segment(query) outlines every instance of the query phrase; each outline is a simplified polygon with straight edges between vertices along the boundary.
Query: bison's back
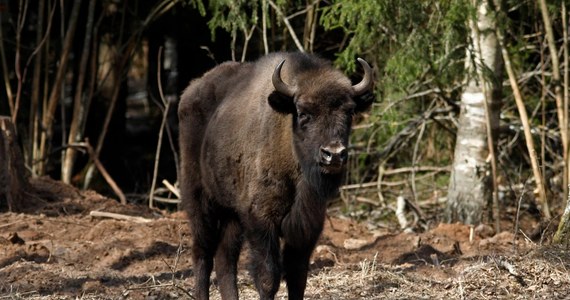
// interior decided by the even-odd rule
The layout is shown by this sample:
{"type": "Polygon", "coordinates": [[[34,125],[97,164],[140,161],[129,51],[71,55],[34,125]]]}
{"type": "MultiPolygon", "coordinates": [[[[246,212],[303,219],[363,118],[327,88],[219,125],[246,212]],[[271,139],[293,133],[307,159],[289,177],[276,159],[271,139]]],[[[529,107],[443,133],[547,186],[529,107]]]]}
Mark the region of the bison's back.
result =
{"type": "Polygon", "coordinates": [[[220,65],[206,73],[200,78],[193,80],[183,93],[181,99],[178,110],[180,129],[179,137],[181,161],[180,172],[180,181],[183,204],[189,214],[199,213],[201,204],[199,203],[203,197],[203,187],[201,183],[200,161],[201,151],[205,133],[209,120],[225,97],[226,92],[219,83],[231,81],[236,75],[241,68],[241,64],[233,62],[229,62],[220,65]]]}
{"type": "MultiPolygon", "coordinates": [[[[260,191],[256,182],[273,185],[280,190],[275,194],[289,193],[293,184],[290,179],[295,171],[295,165],[292,161],[290,117],[276,113],[267,103],[267,98],[275,90],[270,80],[275,66],[288,54],[276,54],[265,57],[254,63],[225,63],[213,69],[200,78],[192,82],[182,95],[179,111],[182,165],[181,178],[189,184],[199,184],[208,199],[215,201],[219,205],[243,212],[251,209],[253,196],[260,191]]],[[[185,201],[194,201],[201,198],[194,195],[182,196],[185,201]]]]}

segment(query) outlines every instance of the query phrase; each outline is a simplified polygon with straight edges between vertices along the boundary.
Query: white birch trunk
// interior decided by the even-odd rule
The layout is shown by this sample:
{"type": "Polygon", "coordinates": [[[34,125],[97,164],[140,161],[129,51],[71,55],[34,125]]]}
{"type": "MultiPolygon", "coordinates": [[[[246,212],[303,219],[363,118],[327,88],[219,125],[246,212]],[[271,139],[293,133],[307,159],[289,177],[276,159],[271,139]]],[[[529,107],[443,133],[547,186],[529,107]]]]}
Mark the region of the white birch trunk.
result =
{"type": "Polygon", "coordinates": [[[492,78],[501,78],[502,72],[502,65],[501,54],[494,30],[495,26],[492,11],[488,6],[488,0],[480,1],[477,8],[477,20],[470,22],[471,32],[470,36],[471,40],[466,56],[467,85],[461,96],[461,110],[459,120],[453,165],[450,180],[448,194],[447,217],[450,222],[459,221],[468,224],[477,224],[481,222],[482,213],[486,204],[490,202],[492,191],[492,179],[487,138],[487,119],[484,99],[487,99],[491,125],[491,131],[496,132],[499,126],[499,115],[501,103],[501,86],[494,83],[501,81],[492,78]],[[479,78],[484,78],[484,88],[479,78]]]}

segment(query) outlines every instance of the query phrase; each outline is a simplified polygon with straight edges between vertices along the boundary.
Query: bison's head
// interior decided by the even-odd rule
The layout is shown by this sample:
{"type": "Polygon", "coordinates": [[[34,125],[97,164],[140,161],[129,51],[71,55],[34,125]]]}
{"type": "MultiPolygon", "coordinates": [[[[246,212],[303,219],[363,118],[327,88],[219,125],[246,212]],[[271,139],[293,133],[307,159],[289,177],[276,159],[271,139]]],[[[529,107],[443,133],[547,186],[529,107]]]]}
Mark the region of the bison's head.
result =
{"type": "Polygon", "coordinates": [[[357,59],[364,69],[364,76],[361,82],[355,85],[351,85],[350,80],[340,72],[327,64],[316,64],[307,66],[297,62],[298,66],[288,68],[287,78],[292,84],[287,84],[283,81],[281,71],[285,61],[278,64],[273,73],[272,81],[276,92],[269,97],[269,104],[275,110],[281,113],[291,114],[293,121],[293,142],[296,155],[303,168],[318,171],[323,174],[340,174],[346,166],[348,141],[351,129],[352,119],[354,115],[367,109],[372,102],[359,97],[371,90],[373,83],[372,68],[361,58],[357,59]]]}

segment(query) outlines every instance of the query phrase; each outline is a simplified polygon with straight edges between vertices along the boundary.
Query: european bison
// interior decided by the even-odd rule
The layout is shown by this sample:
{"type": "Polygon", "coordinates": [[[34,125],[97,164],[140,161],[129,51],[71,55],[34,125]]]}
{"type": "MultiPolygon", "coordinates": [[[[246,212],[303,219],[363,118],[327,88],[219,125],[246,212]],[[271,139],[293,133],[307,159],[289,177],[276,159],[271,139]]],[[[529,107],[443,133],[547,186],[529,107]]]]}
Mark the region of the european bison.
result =
{"type": "Polygon", "coordinates": [[[322,231],[328,200],[338,192],[347,156],[347,147],[353,115],[368,108],[371,103],[358,97],[371,89],[373,83],[371,67],[363,60],[359,59],[365,73],[361,83],[352,86],[349,79],[325,60],[312,55],[300,53],[274,53],[266,56],[253,63],[224,62],[192,82],[182,95],[178,113],[180,121],[181,183],[182,202],[188,214],[192,231],[196,299],[208,299],[210,279],[215,257],[215,269],[222,299],[238,299],[236,279],[238,258],[244,239],[249,243],[251,250],[250,271],[261,299],[273,299],[278,289],[282,273],[287,283],[289,299],[302,299],[305,290],[310,256],[322,231]]]}

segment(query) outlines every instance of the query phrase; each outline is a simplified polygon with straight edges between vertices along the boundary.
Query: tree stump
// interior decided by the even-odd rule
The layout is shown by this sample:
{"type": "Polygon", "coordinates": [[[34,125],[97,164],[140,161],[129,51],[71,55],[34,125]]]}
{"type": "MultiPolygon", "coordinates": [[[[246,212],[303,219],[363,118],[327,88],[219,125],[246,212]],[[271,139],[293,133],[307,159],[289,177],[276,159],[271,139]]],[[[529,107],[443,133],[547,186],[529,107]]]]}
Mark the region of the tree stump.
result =
{"type": "Polygon", "coordinates": [[[26,199],[25,195],[28,194],[30,186],[27,179],[23,158],[17,140],[15,128],[10,117],[0,116],[0,211],[7,209],[10,211],[20,211],[26,207],[26,199]]]}

